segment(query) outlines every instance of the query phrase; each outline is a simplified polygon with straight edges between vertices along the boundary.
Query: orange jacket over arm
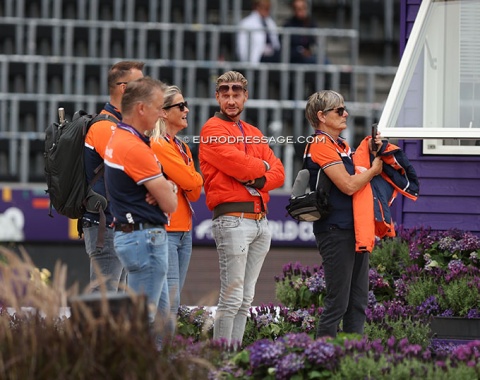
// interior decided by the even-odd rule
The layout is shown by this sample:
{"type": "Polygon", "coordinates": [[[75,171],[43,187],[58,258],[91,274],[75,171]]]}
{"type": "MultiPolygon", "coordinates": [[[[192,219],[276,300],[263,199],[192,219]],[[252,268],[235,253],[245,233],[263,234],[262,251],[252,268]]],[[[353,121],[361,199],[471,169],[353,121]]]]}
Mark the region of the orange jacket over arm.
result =
{"type": "MultiPolygon", "coordinates": [[[[365,246],[370,253],[373,248],[375,236],[382,238],[386,236],[391,237],[395,236],[395,224],[391,216],[389,208],[399,192],[411,200],[416,200],[418,196],[419,183],[414,169],[401,149],[393,144],[384,142],[378,154],[384,163],[381,175],[375,177],[360,191],[354,194],[353,198],[355,226],[357,249],[365,246]]],[[[366,137],[360,144],[353,157],[357,171],[370,168],[373,157],[369,149],[369,143],[370,137],[366,137]]]]}
{"type": "Polygon", "coordinates": [[[254,212],[262,212],[269,200],[269,191],[282,186],[285,178],[283,164],[274,154],[267,141],[259,129],[243,121],[241,122],[243,133],[237,124],[220,113],[216,113],[214,117],[210,118],[203,126],[200,137],[200,151],[199,155],[200,165],[205,181],[204,185],[206,196],[207,207],[212,210],[221,203],[238,202],[254,202],[254,212]],[[252,180],[256,180],[255,187],[260,196],[252,195],[243,183],[252,180]],[[268,171],[265,162],[269,165],[268,171]]]}
{"type": "Polygon", "coordinates": [[[188,157],[188,163],[186,163],[174,139],[170,138],[167,140],[162,138],[156,141],[151,140],[151,147],[161,164],[165,176],[177,184],[179,190],[177,194],[178,202],[177,210],[171,215],[169,225],[165,227],[167,231],[190,231],[192,228],[192,211],[190,202],[194,202],[198,200],[200,196],[203,183],[203,179],[200,173],[196,171],[190,149],[186,144],[182,143],[182,147],[185,153],[188,157]]]}

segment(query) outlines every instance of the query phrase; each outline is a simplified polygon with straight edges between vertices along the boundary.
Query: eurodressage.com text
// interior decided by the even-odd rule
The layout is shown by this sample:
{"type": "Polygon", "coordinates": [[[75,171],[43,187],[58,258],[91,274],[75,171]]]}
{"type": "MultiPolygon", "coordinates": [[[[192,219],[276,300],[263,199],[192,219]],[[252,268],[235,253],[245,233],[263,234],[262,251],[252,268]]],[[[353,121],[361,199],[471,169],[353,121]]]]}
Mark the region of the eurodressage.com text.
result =
{"type": "Polygon", "coordinates": [[[276,144],[310,143],[314,141],[315,136],[300,136],[296,137],[292,136],[201,136],[195,135],[197,136],[176,136],[185,143],[204,144],[235,144],[239,143],[248,144],[267,144],[271,145],[276,144]]]}

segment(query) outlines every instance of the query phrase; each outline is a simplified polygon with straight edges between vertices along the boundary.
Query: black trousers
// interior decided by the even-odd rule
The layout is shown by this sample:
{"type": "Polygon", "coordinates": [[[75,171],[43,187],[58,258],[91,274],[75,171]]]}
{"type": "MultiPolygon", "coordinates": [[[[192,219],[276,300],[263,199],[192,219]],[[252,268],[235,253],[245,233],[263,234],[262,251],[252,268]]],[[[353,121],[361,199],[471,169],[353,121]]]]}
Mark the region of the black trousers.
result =
{"type": "Polygon", "coordinates": [[[329,231],[316,234],[317,247],[322,258],[326,285],[326,296],[324,302],[324,309],[317,327],[316,337],[328,336],[336,337],[339,324],[343,320],[343,332],[363,334],[366,319],[365,310],[368,304],[369,280],[369,253],[355,253],[355,235],[354,230],[342,230],[335,227],[329,231]]]}

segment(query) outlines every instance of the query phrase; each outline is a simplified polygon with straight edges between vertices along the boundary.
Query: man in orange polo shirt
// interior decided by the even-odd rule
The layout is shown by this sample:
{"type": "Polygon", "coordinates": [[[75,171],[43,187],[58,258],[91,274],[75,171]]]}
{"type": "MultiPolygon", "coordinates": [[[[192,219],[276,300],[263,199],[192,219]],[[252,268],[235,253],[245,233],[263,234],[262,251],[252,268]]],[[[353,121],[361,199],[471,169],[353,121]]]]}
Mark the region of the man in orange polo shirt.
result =
{"type": "Polygon", "coordinates": [[[149,316],[151,324],[154,321],[161,292],[165,283],[168,269],[168,242],[165,227],[168,222],[167,214],[175,212],[177,205],[177,185],[164,177],[161,164],[150,147],[150,142],[146,134],[154,129],[157,121],[161,115],[163,104],[163,94],[165,85],[159,81],[145,76],[129,83],[122,99],[123,120],[119,122],[105,150],[105,181],[108,192],[112,215],[115,219],[114,236],[115,251],[127,271],[127,285],[135,293],[145,293],[151,306],[149,316]],[[154,202],[147,201],[147,194],[156,201],[154,202]]]}
{"type": "Polygon", "coordinates": [[[242,343],[248,311],[253,301],[256,283],[265,258],[270,248],[271,236],[266,215],[270,191],[283,185],[285,177],[283,165],[270,148],[268,142],[259,129],[241,120],[241,114],[248,97],[247,80],[240,72],[230,71],[220,76],[216,82],[216,98],[221,110],[206,122],[201,130],[199,156],[201,169],[205,181],[204,185],[207,207],[213,211],[212,233],[216,243],[219,259],[221,285],[220,294],[214,325],[214,339],[224,338],[236,348],[242,343]]]}
{"type": "MultiPolygon", "coordinates": [[[[142,71],[145,63],[137,61],[121,61],[112,66],[108,74],[108,86],[110,94],[110,100],[105,105],[101,113],[109,116],[109,119],[102,120],[95,123],[90,127],[86,136],[84,155],[86,175],[90,184],[95,177],[97,168],[103,163],[105,148],[118,122],[122,120],[121,107],[121,102],[127,83],[144,76],[142,71]]],[[[82,223],[86,252],[90,259],[90,278],[91,288],[93,292],[101,290],[100,282],[105,280],[105,287],[107,291],[117,291],[121,282],[126,280],[122,276],[123,266],[115,253],[113,242],[113,230],[111,226],[113,218],[110,211],[110,207],[108,204],[105,211],[106,222],[104,236],[103,247],[97,244],[99,233],[100,218],[98,213],[85,212],[82,223]]],[[[93,185],[94,191],[106,197],[106,193],[103,174],[93,185]]]]}

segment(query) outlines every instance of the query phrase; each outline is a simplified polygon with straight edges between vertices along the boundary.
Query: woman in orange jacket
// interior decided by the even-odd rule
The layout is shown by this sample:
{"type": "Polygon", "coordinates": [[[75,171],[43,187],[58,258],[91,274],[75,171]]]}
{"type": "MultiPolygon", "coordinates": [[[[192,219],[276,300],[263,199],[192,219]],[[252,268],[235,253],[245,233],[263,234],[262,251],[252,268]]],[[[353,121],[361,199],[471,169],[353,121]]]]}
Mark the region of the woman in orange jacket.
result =
{"type": "Polygon", "coordinates": [[[173,332],[175,327],[177,311],[180,304],[180,296],[185,280],[190,260],[192,249],[192,238],[191,234],[193,209],[191,203],[199,199],[203,183],[203,179],[200,173],[196,171],[191,152],[189,148],[182,140],[177,137],[177,133],[188,127],[187,116],[189,112],[188,106],[178,86],[169,86],[164,93],[163,115],[158,122],[156,128],[151,137],[151,147],[161,164],[163,172],[168,179],[173,181],[178,187],[178,205],[176,211],[169,216],[169,223],[166,227],[168,238],[169,255],[168,259],[169,265],[167,276],[168,287],[163,288],[158,306],[160,314],[166,316],[170,322],[168,326],[173,332]]]}
{"type": "MultiPolygon", "coordinates": [[[[325,275],[326,289],[327,293],[324,302],[325,306],[317,326],[316,337],[330,336],[336,338],[338,325],[343,321],[343,332],[363,334],[366,317],[365,312],[368,301],[369,252],[365,249],[357,250],[355,232],[358,226],[354,217],[354,199],[356,194],[366,188],[375,176],[382,172],[382,162],[380,158],[373,158],[371,145],[369,149],[372,160],[370,167],[357,171],[353,159],[353,151],[345,140],[340,135],[347,127],[347,112],[342,95],[336,92],[328,90],[314,93],[308,99],[305,112],[307,119],[315,131],[315,137],[305,158],[306,167],[310,173],[311,189],[314,184],[319,170],[323,170],[333,183],[329,194],[330,214],[312,224],[325,275]]],[[[381,146],[381,137],[378,133],[375,140],[377,146],[381,146]]]]}

